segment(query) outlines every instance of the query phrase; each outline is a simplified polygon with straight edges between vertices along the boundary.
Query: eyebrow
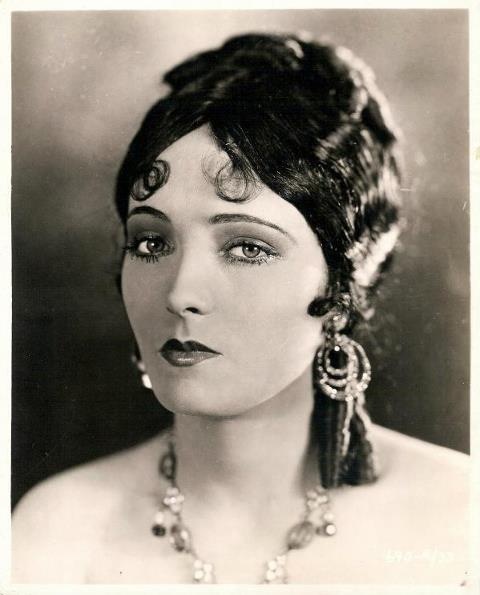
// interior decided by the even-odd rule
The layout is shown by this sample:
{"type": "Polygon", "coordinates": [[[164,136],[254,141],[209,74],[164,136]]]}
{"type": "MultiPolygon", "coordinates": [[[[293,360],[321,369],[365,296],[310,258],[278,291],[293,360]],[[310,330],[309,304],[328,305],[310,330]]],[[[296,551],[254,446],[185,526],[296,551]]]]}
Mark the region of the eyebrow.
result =
{"type": "Polygon", "coordinates": [[[149,215],[167,222],[171,222],[170,221],[169,217],[163,212],[159,210],[149,206],[144,206],[140,207],[136,207],[129,213],[127,218],[129,219],[133,216],[138,215],[145,214],[149,215]]]}
{"type": "Polygon", "coordinates": [[[276,230],[295,242],[294,238],[285,230],[277,225],[273,223],[251,215],[236,213],[238,214],[234,214],[225,213],[221,214],[218,214],[209,218],[209,223],[214,224],[218,224],[234,222],[245,222],[254,223],[266,226],[276,230]]]}
{"type": "MultiPolygon", "coordinates": [[[[279,226],[273,223],[251,215],[238,213],[222,213],[213,216],[208,219],[209,223],[214,225],[218,224],[229,223],[245,222],[258,224],[269,227],[283,234],[296,244],[295,239],[285,230],[279,226]]],[[[135,207],[128,215],[128,219],[136,215],[147,214],[163,221],[170,222],[169,217],[163,212],[150,206],[135,207]]]]}

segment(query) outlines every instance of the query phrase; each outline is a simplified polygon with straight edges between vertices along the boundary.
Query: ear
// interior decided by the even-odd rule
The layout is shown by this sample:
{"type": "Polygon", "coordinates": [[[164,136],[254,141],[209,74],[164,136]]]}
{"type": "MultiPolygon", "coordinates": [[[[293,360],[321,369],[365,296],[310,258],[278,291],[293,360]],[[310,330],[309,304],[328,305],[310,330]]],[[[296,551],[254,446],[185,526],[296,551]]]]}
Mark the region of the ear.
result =
{"type": "Polygon", "coordinates": [[[320,317],[324,316],[329,313],[332,307],[332,302],[331,298],[327,297],[316,297],[309,305],[307,311],[310,316],[316,317],[320,317]]]}

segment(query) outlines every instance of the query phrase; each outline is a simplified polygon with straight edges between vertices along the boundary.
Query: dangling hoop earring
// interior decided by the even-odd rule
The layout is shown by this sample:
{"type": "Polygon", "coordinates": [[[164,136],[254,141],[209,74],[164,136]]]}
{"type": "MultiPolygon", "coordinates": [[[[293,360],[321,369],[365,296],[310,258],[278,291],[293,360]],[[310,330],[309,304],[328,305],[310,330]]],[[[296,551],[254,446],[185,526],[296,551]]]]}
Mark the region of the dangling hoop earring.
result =
{"type": "Polygon", "coordinates": [[[317,385],[328,398],[346,403],[345,417],[342,424],[341,453],[342,458],[347,454],[350,442],[350,426],[354,412],[362,416],[365,397],[364,393],[368,386],[371,379],[371,368],[370,363],[362,346],[346,335],[341,333],[347,323],[347,318],[345,314],[335,314],[330,323],[330,327],[326,334],[325,344],[317,351],[316,358],[317,385]]]}
{"type": "Polygon", "coordinates": [[[132,361],[136,367],[140,375],[142,384],[147,390],[152,390],[152,384],[150,379],[146,371],[146,367],[141,358],[137,345],[135,344],[134,352],[131,357],[132,361]]]}

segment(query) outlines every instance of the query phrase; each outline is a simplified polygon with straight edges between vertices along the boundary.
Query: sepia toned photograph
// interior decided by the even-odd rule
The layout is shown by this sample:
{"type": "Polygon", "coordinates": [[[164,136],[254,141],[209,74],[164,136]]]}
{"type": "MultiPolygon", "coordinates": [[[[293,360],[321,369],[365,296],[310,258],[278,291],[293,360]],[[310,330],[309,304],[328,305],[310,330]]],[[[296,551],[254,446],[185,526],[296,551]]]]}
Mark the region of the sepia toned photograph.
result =
{"type": "Polygon", "coordinates": [[[196,585],[291,585],[340,586],[473,587],[470,508],[469,17],[468,9],[315,9],[295,10],[128,10],[12,11],[11,18],[12,114],[12,265],[11,584],[36,585],[196,585]]]}

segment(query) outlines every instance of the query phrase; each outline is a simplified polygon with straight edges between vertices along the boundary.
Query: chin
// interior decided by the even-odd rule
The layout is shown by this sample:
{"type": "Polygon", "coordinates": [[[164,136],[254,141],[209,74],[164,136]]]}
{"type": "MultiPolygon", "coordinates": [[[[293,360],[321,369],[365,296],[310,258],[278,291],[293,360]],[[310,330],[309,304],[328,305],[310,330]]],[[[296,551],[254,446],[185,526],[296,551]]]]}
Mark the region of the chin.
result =
{"type": "Polygon", "coordinates": [[[214,386],[199,383],[198,380],[185,379],[172,381],[163,377],[158,384],[153,384],[154,393],[160,403],[167,409],[175,414],[220,418],[238,417],[255,407],[255,403],[245,403],[244,399],[235,393],[234,388],[218,382],[214,386]]]}

